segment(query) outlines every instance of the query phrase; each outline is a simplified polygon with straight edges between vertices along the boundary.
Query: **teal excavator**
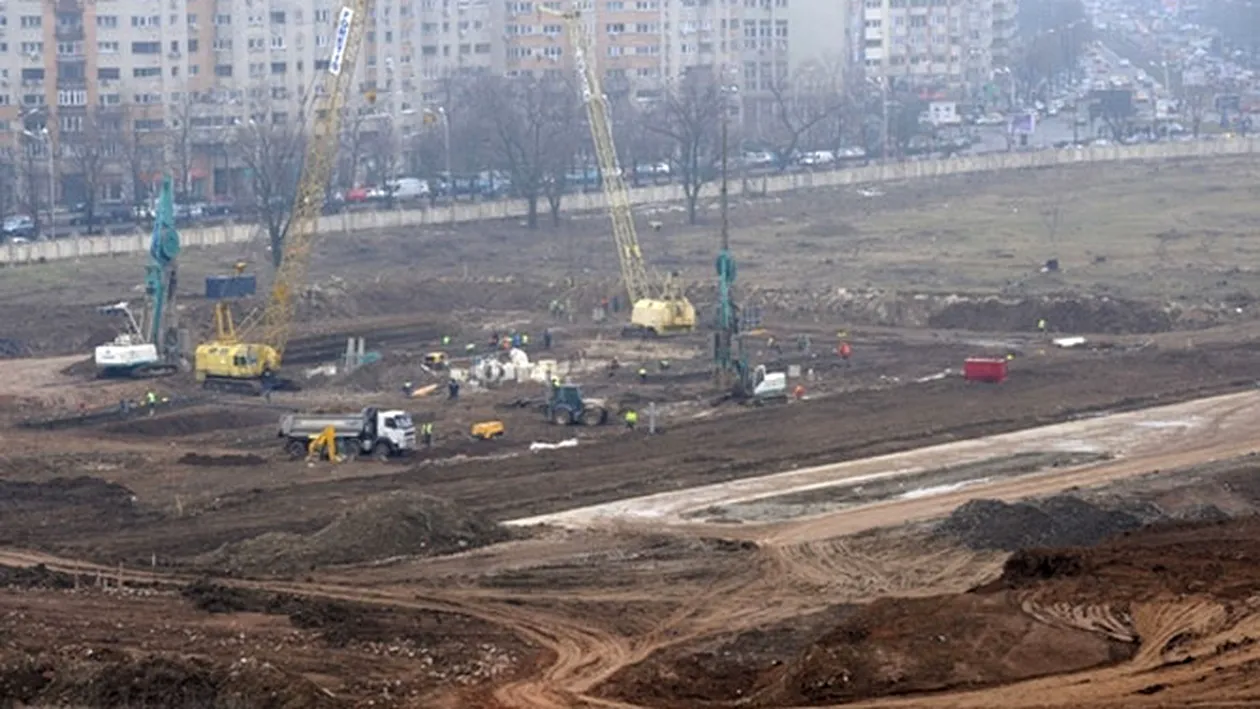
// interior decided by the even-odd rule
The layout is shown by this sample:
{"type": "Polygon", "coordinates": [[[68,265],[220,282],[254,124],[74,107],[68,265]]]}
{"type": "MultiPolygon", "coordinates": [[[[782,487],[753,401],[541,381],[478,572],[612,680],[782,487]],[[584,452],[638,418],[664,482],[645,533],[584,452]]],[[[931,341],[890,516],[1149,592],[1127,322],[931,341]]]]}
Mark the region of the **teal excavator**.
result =
{"type": "Polygon", "coordinates": [[[185,338],[178,327],[175,299],[177,284],[177,260],[180,250],[180,238],[175,226],[175,215],[172,179],[168,176],[164,179],[156,204],[153,228],[145,274],[145,306],[138,319],[126,301],[99,308],[103,314],[122,316],[126,323],[126,330],[111,342],[97,347],[93,354],[99,376],[144,378],[173,374],[186,365],[185,338]]]}

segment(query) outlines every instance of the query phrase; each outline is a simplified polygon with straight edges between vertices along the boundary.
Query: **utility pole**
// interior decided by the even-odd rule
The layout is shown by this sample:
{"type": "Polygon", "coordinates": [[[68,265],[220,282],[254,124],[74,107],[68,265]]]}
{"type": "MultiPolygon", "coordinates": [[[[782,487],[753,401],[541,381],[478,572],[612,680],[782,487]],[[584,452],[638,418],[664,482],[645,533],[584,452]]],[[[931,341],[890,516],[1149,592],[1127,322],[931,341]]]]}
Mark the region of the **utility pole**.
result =
{"type": "Polygon", "coordinates": [[[722,95],[721,146],[721,218],[720,249],[716,261],[716,268],[719,279],[717,317],[714,339],[714,379],[719,388],[730,389],[742,375],[740,363],[736,354],[736,340],[739,328],[738,318],[732,294],[736,273],[735,261],[730,251],[729,236],[729,119],[730,108],[728,88],[724,83],[722,95]]]}

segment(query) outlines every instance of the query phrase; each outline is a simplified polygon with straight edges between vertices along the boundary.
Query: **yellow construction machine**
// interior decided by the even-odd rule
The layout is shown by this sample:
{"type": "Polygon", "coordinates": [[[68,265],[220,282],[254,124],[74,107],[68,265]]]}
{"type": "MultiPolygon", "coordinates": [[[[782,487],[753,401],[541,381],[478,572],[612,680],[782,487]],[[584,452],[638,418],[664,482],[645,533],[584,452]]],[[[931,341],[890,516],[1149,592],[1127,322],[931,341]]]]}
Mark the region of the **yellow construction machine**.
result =
{"type": "Polygon", "coordinates": [[[539,3],[540,12],[562,18],[566,23],[592,138],[598,159],[604,193],[608,206],[623,280],[632,306],[631,323],[623,330],[623,334],[635,336],[657,336],[694,331],[696,323],[695,308],[672,279],[663,279],[655,283],[649,280],[639,242],[631,208],[629,192],[620,166],[611,124],[611,113],[594,60],[590,38],[579,10],[558,11],[548,8],[539,3]]]}
{"type": "Polygon", "coordinates": [[[195,377],[208,388],[259,393],[284,382],[277,375],[290,335],[296,306],[294,293],[304,284],[326,189],[332,174],[347,93],[354,79],[356,58],[361,46],[370,0],[351,0],[339,11],[328,67],[314,93],[310,130],[300,178],[283,242],[282,259],[276,272],[269,299],[262,313],[258,337],[250,327],[238,333],[226,303],[216,307],[216,331],[213,339],[197,347],[195,354],[195,377]]]}

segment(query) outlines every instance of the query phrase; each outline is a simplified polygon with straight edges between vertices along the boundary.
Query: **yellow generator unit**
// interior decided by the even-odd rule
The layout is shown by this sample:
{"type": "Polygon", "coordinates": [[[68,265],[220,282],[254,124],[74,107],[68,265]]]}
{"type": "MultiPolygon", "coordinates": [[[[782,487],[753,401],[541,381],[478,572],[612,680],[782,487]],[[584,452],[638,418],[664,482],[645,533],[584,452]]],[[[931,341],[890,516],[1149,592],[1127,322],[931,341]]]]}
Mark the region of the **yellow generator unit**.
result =
{"type": "Polygon", "coordinates": [[[195,378],[204,388],[240,393],[257,394],[268,388],[286,388],[287,382],[276,377],[280,364],[280,356],[274,348],[265,344],[209,342],[198,346],[195,351],[195,378]]]}
{"type": "Polygon", "coordinates": [[[667,299],[644,298],[634,303],[631,315],[631,323],[624,334],[639,336],[659,336],[694,331],[696,324],[696,312],[691,302],[685,298],[667,299]]]}

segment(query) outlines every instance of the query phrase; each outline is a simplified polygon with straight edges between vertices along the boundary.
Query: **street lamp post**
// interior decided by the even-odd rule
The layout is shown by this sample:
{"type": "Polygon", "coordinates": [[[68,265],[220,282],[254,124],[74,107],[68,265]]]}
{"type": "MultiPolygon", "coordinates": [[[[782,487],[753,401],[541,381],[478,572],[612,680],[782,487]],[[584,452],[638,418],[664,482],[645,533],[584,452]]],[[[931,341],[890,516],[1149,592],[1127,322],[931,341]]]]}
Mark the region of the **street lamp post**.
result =
{"type": "Polygon", "coordinates": [[[437,111],[441,119],[443,128],[445,170],[446,174],[449,194],[448,196],[450,205],[451,223],[453,226],[455,219],[456,208],[455,206],[454,177],[451,169],[452,157],[451,153],[450,132],[449,116],[444,107],[438,107],[437,111]]]}
{"type": "Polygon", "coordinates": [[[441,121],[443,130],[444,150],[445,176],[450,206],[451,220],[454,224],[455,214],[455,190],[454,177],[451,171],[452,160],[450,134],[449,116],[444,107],[440,106],[435,109],[424,109],[424,123],[429,124],[433,118],[441,121]]]}
{"type": "Polygon", "coordinates": [[[40,141],[45,144],[48,155],[48,170],[49,174],[48,181],[49,200],[48,209],[48,236],[49,240],[55,239],[55,166],[51,134],[46,125],[37,133],[25,129],[21,132],[29,138],[40,141]]]}

